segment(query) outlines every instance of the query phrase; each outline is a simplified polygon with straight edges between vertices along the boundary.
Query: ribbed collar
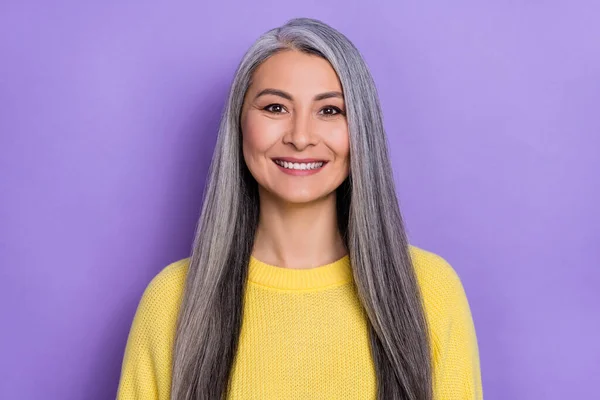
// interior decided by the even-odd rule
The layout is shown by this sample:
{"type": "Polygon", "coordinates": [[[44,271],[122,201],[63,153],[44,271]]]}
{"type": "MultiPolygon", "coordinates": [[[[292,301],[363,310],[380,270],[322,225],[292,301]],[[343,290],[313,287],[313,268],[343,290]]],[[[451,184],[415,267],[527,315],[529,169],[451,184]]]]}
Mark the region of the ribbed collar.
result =
{"type": "Polygon", "coordinates": [[[317,289],[337,284],[341,284],[352,280],[352,273],[349,256],[345,256],[331,263],[316,267],[304,269],[295,269],[279,267],[265,263],[251,256],[250,257],[248,276],[249,281],[265,286],[280,289],[290,290],[317,289]]]}

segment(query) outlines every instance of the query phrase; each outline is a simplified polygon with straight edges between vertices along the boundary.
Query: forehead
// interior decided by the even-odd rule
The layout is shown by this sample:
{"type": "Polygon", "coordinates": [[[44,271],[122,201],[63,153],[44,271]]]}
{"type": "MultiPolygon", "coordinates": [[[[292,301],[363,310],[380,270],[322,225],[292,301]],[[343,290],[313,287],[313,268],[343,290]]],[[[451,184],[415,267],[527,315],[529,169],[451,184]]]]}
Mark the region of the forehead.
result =
{"type": "Polygon", "coordinates": [[[252,82],[252,89],[257,90],[263,89],[267,87],[300,93],[304,92],[312,94],[316,92],[333,91],[342,91],[341,84],[337,75],[333,68],[327,60],[318,56],[294,50],[287,50],[278,53],[272,56],[262,63],[254,72],[252,82]]]}

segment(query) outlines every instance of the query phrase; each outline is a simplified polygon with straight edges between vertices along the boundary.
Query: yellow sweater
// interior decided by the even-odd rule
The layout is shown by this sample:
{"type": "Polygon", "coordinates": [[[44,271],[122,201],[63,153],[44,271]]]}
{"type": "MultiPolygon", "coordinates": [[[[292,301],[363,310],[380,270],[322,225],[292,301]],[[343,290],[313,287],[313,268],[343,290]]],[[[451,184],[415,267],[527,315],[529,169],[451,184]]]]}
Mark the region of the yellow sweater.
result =
{"type": "MultiPolygon", "coordinates": [[[[355,290],[349,257],[345,257],[333,263],[310,269],[298,270],[277,267],[263,263],[252,257],[250,261],[241,335],[232,373],[230,399],[376,399],[376,377],[369,345],[366,315],[360,306],[355,290]]],[[[442,257],[411,245],[411,254],[424,300],[426,314],[430,328],[433,368],[434,396],[436,400],[459,400],[482,399],[482,393],[478,347],[469,305],[459,278],[454,270],[442,257]]],[[[189,257],[169,265],[154,277],[143,294],[132,324],[124,356],[117,400],[168,400],[170,395],[172,356],[176,318],[181,301],[189,257]]]]}

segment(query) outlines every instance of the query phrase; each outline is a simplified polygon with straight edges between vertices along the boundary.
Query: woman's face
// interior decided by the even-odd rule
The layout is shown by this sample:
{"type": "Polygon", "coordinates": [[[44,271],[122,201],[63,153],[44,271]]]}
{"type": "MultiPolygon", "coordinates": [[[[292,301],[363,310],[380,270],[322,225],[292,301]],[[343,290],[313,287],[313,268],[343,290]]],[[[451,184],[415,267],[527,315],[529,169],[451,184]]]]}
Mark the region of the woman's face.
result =
{"type": "Polygon", "coordinates": [[[244,159],[251,173],[263,190],[280,199],[290,203],[306,203],[332,195],[337,187],[345,180],[349,172],[349,140],[345,106],[341,85],[335,72],[327,60],[317,56],[291,50],[278,53],[268,59],[255,70],[251,84],[245,96],[241,118],[244,159]]]}

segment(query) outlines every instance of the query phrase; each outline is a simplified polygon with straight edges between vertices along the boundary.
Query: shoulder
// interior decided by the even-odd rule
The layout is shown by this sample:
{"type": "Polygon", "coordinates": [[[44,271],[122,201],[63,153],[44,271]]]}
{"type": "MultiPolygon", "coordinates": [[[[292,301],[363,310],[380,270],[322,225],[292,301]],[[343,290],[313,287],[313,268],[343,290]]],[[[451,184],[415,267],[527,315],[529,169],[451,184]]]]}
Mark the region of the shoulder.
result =
{"type": "Polygon", "coordinates": [[[417,278],[421,289],[428,292],[432,290],[438,293],[445,288],[456,285],[460,280],[458,274],[445,258],[439,255],[413,245],[409,245],[409,250],[417,278]]]}
{"type": "Polygon", "coordinates": [[[432,328],[451,322],[453,318],[462,313],[469,312],[469,308],[464,289],[460,278],[455,269],[450,265],[448,261],[439,255],[412,245],[410,247],[410,253],[423,300],[426,313],[432,328]]]}
{"type": "Polygon", "coordinates": [[[170,376],[172,353],[179,307],[181,302],[189,260],[184,258],[168,265],[158,272],[147,285],[139,302],[130,330],[124,355],[117,399],[160,398],[168,398],[170,387],[170,376]]]}
{"type": "Polygon", "coordinates": [[[184,285],[190,258],[185,258],[171,263],[166,266],[156,274],[145,289],[150,292],[162,292],[162,289],[176,289],[184,285]]]}
{"type": "Polygon", "coordinates": [[[163,317],[172,318],[174,312],[180,305],[185,285],[185,280],[189,264],[189,258],[185,258],[171,263],[166,266],[155,275],[146,287],[143,294],[138,307],[138,311],[151,319],[163,317]]]}
{"type": "Polygon", "coordinates": [[[481,399],[482,395],[478,343],[468,301],[461,281],[457,273],[445,259],[434,253],[412,246],[410,251],[421,292],[430,335],[433,366],[435,398],[481,399]]]}

